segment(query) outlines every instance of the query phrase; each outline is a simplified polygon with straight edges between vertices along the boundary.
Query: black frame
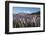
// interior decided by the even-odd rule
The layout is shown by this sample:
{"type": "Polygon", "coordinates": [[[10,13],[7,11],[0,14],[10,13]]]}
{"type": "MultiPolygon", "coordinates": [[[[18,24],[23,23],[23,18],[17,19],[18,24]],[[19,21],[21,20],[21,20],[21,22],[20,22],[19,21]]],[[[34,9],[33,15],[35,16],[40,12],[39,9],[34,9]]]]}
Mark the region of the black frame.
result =
{"type": "Polygon", "coordinates": [[[38,32],[45,32],[45,3],[41,3],[35,2],[27,2],[15,1],[5,1],[5,34],[14,34],[23,33],[27,33],[38,32]],[[43,26],[43,30],[35,31],[30,31],[18,32],[9,32],[9,3],[16,3],[27,4],[32,4],[43,5],[43,13],[44,11],[43,16],[43,20],[44,18],[43,23],[44,23],[43,26]]]}

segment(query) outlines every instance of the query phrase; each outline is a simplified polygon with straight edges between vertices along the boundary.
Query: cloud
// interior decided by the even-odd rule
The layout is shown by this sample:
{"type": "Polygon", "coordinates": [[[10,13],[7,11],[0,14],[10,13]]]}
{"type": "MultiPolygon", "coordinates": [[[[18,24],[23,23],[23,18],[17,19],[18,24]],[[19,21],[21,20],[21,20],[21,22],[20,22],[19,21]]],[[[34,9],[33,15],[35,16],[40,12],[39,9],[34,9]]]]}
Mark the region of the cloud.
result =
{"type": "Polygon", "coordinates": [[[24,11],[24,13],[29,13],[29,14],[33,12],[28,11],[24,11]]]}

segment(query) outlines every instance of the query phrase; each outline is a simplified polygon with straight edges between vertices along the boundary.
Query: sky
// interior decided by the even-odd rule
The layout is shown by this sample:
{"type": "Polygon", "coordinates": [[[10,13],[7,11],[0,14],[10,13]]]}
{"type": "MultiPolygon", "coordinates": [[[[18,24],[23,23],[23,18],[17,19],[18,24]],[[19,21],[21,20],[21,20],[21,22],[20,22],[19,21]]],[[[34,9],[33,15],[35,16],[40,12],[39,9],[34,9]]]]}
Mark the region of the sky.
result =
{"type": "Polygon", "coordinates": [[[40,11],[40,8],[28,7],[13,7],[13,14],[24,13],[29,14],[34,13],[40,11]]]}

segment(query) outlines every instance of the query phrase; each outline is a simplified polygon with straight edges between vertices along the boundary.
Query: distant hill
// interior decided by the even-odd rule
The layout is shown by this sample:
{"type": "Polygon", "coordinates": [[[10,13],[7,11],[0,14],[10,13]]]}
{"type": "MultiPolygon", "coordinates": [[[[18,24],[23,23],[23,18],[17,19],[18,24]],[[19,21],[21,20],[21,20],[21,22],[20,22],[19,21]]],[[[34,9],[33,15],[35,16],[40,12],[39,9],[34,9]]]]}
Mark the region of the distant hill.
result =
{"type": "Polygon", "coordinates": [[[40,11],[36,12],[31,14],[31,15],[35,14],[39,14],[40,16],[40,11]]]}
{"type": "Polygon", "coordinates": [[[21,13],[17,14],[13,14],[13,17],[17,18],[21,17],[25,18],[29,16],[32,17],[34,15],[40,15],[40,11],[30,14],[21,13]]]}

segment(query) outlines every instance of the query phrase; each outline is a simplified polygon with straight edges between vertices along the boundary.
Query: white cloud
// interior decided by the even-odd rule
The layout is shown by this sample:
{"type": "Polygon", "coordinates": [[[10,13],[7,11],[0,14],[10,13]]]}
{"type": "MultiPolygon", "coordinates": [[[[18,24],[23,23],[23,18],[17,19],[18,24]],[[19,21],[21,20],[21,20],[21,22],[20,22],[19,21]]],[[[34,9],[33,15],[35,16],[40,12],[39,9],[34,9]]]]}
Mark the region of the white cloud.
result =
{"type": "Polygon", "coordinates": [[[28,11],[24,11],[24,13],[33,13],[29,11],[28,11]]]}

